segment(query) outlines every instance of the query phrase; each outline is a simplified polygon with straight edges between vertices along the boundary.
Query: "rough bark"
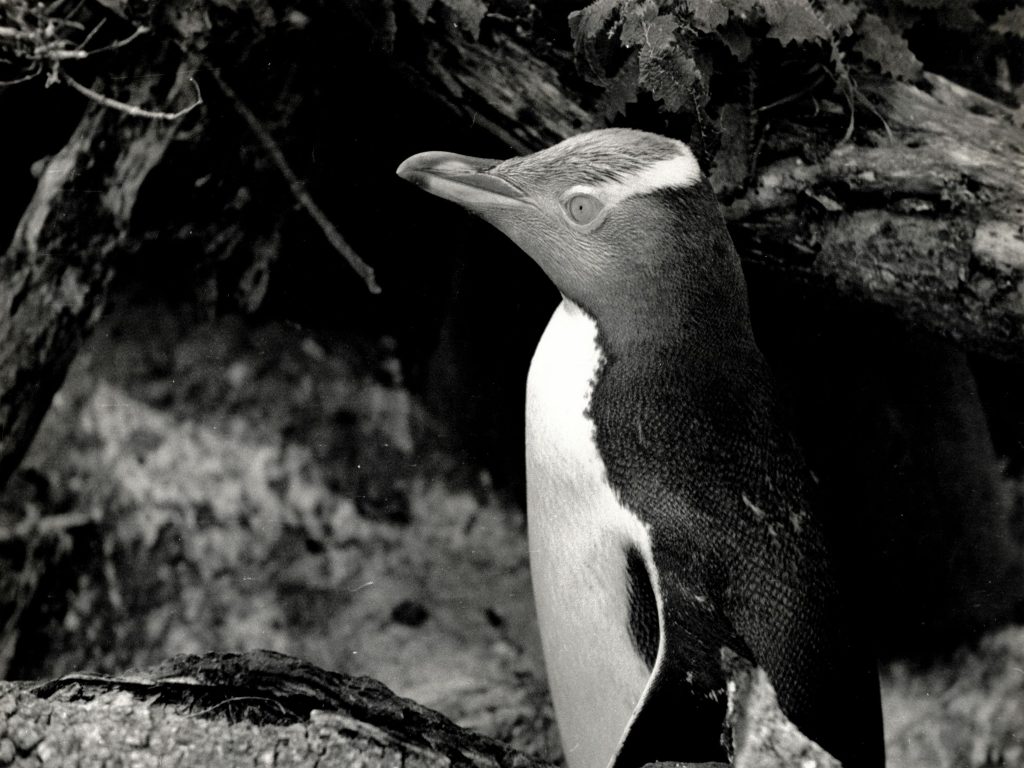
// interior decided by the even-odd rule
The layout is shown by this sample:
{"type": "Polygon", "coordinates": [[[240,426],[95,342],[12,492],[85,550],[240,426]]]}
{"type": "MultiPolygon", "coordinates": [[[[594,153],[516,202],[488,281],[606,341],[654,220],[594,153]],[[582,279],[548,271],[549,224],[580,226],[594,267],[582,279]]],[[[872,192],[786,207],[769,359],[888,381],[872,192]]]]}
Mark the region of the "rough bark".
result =
{"type": "MultiPolygon", "coordinates": [[[[0,258],[0,485],[5,481],[21,459],[81,343],[101,315],[116,258],[125,238],[140,186],[160,160],[176,129],[174,122],[141,119],[91,103],[64,148],[46,161],[40,172],[38,186],[7,251],[0,258]]],[[[180,54],[156,52],[146,64],[147,71],[165,71],[162,77],[120,77],[127,84],[120,97],[130,104],[171,104],[188,81],[180,54]]],[[[138,60],[131,67],[142,67],[138,60]]]]}
{"type": "Polygon", "coordinates": [[[435,712],[398,697],[374,680],[327,672],[293,658],[265,651],[246,654],[217,654],[178,657],[151,669],[121,677],[74,675],[37,686],[0,682],[0,765],[75,766],[83,765],[236,766],[272,765],[281,768],[317,765],[374,767],[401,765],[422,768],[453,766],[469,768],[539,768],[546,765],[493,740],[463,730],[435,712]]]}
{"type": "Polygon", "coordinates": [[[874,146],[841,145],[816,166],[793,159],[765,168],[754,191],[727,209],[740,252],[749,260],[829,288],[842,295],[889,308],[907,324],[923,327],[960,341],[969,349],[1005,357],[1024,357],[1024,130],[1014,125],[1006,108],[935,75],[925,75],[930,92],[904,83],[875,84],[870,90],[893,134],[892,140],[882,133],[874,146]]]}
{"type": "Polygon", "coordinates": [[[476,41],[439,25],[428,25],[423,49],[406,58],[401,69],[403,76],[429,90],[432,96],[469,122],[483,127],[518,153],[533,152],[583,130],[601,127],[601,121],[587,109],[585,96],[561,75],[573,66],[566,55],[561,58],[541,56],[510,35],[496,31],[487,42],[476,41]]]}

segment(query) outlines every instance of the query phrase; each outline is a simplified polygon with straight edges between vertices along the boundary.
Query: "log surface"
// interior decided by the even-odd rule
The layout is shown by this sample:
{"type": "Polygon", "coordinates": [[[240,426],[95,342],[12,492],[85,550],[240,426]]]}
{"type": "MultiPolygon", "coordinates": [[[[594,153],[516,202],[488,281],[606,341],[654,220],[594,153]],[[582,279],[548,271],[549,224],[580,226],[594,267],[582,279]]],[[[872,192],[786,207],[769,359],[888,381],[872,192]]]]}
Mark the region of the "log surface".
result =
{"type": "Polygon", "coordinates": [[[926,75],[931,93],[901,82],[873,86],[894,137],[880,136],[876,146],[841,145],[815,166],[791,159],[764,169],[756,188],[726,210],[740,253],[749,261],[862,302],[883,306],[907,324],[921,327],[961,342],[966,348],[1002,357],[1024,358],[1024,131],[1013,124],[1007,109],[937,76],[926,75]]]}
{"type": "Polygon", "coordinates": [[[288,656],[262,651],[245,654],[212,654],[176,657],[156,667],[124,676],[72,675],[37,686],[0,681],[0,765],[75,766],[99,765],[252,767],[265,765],[283,768],[317,765],[374,768],[381,766],[493,768],[542,768],[546,765],[495,741],[459,728],[437,713],[398,697],[377,681],[328,672],[288,656]]]}

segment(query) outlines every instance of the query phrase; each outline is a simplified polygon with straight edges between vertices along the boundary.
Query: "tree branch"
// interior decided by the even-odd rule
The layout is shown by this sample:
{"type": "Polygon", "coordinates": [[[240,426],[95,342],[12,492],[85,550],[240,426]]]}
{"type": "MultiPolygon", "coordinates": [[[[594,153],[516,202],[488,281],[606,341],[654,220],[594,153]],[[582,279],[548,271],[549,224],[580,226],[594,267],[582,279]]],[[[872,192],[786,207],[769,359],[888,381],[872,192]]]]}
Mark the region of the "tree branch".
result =
{"type": "MultiPolygon", "coordinates": [[[[174,134],[176,122],[144,120],[95,104],[89,107],[66,145],[44,165],[35,194],[21,219],[9,248],[0,257],[0,484],[4,483],[22,457],[81,343],[101,315],[117,252],[124,240],[140,186],[162,157],[174,134]]],[[[149,53],[151,71],[165,70],[173,74],[151,78],[126,78],[130,100],[139,103],[151,102],[157,92],[175,99],[190,80],[191,66],[169,47],[162,56],[149,53]]]]}
{"type": "Polygon", "coordinates": [[[194,78],[188,78],[195,91],[195,100],[187,106],[174,112],[170,112],[146,109],[105,96],[94,90],[83,85],[61,69],[54,69],[59,79],[90,100],[100,105],[123,113],[132,117],[155,120],[176,121],[188,114],[203,103],[202,95],[198,85],[194,78]]]}
{"type": "Polygon", "coordinates": [[[376,281],[374,270],[364,262],[347,242],[328,217],[307,192],[303,183],[292,169],[280,147],[263,124],[237,94],[220,76],[214,69],[208,67],[208,71],[218,86],[231,101],[235,109],[286,181],[294,198],[320,228],[330,244],[348,263],[364,282],[371,293],[378,294],[381,290],[376,281]]]}

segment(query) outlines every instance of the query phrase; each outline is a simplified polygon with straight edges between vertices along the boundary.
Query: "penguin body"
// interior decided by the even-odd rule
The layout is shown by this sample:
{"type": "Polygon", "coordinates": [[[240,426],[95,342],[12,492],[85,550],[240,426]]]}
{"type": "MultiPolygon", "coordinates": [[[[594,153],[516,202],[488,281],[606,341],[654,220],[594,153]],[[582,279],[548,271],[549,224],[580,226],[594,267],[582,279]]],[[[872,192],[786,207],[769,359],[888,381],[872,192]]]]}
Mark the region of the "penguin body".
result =
{"type": "Polygon", "coordinates": [[[527,492],[531,566],[544,652],[563,745],[570,768],[633,768],[659,760],[701,762],[728,758],[722,739],[726,683],[720,659],[725,648],[765,669],[782,710],[797,728],[851,768],[883,766],[877,675],[842,603],[820,516],[815,513],[814,484],[781,418],[768,371],[752,337],[743,274],[713,194],[689,149],[681,142],[637,131],[610,129],[576,136],[542,152],[501,162],[439,153],[419,154],[403,163],[398,174],[481,215],[511,237],[542,267],[564,295],[535,352],[529,375],[527,405],[527,492]]]}

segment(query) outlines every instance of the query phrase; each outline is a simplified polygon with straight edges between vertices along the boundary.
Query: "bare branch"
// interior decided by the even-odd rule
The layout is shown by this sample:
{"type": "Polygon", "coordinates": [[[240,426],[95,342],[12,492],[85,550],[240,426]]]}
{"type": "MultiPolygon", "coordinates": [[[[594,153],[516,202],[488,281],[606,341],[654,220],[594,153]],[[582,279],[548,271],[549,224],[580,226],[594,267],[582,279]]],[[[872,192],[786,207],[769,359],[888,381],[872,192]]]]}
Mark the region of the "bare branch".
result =
{"type": "Polygon", "coordinates": [[[0,26],[0,38],[14,40],[32,40],[36,39],[36,35],[33,33],[10,27],[0,26]]]}
{"type": "Polygon", "coordinates": [[[779,107],[797,100],[812,92],[822,82],[826,79],[827,75],[822,73],[808,86],[796,92],[765,105],[754,108],[754,111],[759,113],[779,107]]]}
{"type": "Polygon", "coordinates": [[[36,62],[28,73],[21,77],[6,81],[0,80],[0,87],[4,87],[19,84],[33,79],[39,75],[42,71],[42,65],[38,62],[36,62]]]}
{"type": "Polygon", "coordinates": [[[167,121],[174,121],[183,117],[204,103],[198,84],[193,77],[189,79],[195,90],[196,97],[194,103],[174,113],[150,110],[133,105],[127,104],[103,95],[83,85],[62,70],[57,69],[54,73],[58,79],[67,84],[84,96],[101,105],[127,114],[136,117],[167,121]]]}
{"type": "MultiPolygon", "coordinates": [[[[89,38],[74,50],[56,50],[48,53],[47,58],[58,60],[80,60],[88,58],[94,55],[118,49],[128,45],[141,36],[149,32],[151,28],[144,26],[139,26],[129,36],[102,47],[86,51],[84,47],[89,38]]],[[[100,27],[96,27],[89,35],[90,38],[100,27]]]]}
{"type": "Polygon", "coordinates": [[[333,248],[344,257],[351,267],[363,280],[371,293],[378,294],[381,290],[376,281],[374,270],[362,260],[304,188],[303,183],[293,171],[280,147],[263,124],[213,68],[208,68],[208,72],[225,95],[232,101],[235,108],[286,180],[295,199],[317,224],[333,248]]]}
{"type": "Polygon", "coordinates": [[[106,18],[103,18],[90,30],[78,46],[75,47],[78,49],[85,49],[94,37],[103,27],[106,23],[106,18]]]}

